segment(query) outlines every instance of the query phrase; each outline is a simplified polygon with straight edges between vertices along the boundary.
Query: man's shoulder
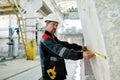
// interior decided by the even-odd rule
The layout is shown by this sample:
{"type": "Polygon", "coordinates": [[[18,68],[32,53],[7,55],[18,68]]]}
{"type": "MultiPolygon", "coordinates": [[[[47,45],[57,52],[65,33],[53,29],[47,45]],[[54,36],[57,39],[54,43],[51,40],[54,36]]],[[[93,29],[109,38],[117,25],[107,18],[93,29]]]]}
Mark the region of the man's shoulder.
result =
{"type": "Polygon", "coordinates": [[[53,38],[49,35],[44,33],[42,36],[43,41],[44,40],[47,39],[51,39],[53,38]]]}

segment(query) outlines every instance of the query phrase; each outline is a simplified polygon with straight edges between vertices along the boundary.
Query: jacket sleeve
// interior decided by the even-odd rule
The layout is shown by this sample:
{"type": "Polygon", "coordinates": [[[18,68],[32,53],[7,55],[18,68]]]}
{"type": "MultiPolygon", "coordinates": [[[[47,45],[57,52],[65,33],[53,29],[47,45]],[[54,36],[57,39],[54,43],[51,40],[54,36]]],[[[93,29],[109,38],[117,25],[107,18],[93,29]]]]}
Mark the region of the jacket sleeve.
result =
{"type": "Polygon", "coordinates": [[[70,43],[64,41],[60,41],[61,44],[69,49],[80,50],[82,50],[82,46],[80,45],[78,45],[74,43],[70,44],[70,43]]]}
{"type": "Polygon", "coordinates": [[[51,39],[44,39],[46,40],[42,41],[43,45],[45,46],[47,50],[49,50],[52,55],[54,55],[62,57],[66,59],[69,59],[76,60],[84,58],[82,56],[83,53],[82,52],[78,52],[72,49],[69,49],[60,44],[59,44],[55,41],[51,39]]]}

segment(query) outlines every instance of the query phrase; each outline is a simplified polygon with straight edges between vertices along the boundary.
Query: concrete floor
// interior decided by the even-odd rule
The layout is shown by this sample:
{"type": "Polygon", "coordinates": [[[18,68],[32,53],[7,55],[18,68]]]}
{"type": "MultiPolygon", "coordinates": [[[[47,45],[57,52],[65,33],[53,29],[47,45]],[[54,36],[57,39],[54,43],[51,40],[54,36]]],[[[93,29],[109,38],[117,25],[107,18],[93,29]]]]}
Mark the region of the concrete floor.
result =
{"type": "MultiPolygon", "coordinates": [[[[38,58],[34,61],[28,61],[24,59],[18,59],[4,62],[0,62],[0,80],[37,80],[41,77],[42,73],[41,75],[40,59],[38,58]]],[[[65,60],[66,62],[67,71],[68,73],[67,80],[75,80],[75,79],[76,75],[75,77],[77,66],[77,64],[80,62],[78,61],[65,60]]]]}

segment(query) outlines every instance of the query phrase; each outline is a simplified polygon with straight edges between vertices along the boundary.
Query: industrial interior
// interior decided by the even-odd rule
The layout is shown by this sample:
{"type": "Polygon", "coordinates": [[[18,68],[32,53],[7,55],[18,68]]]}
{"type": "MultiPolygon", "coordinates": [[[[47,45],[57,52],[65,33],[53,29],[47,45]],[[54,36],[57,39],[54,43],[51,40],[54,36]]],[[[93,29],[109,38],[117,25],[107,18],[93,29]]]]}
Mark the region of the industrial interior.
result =
{"type": "Polygon", "coordinates": [[[120,65],[119,61],[120,53],[119,54],[120,48],[120,33],[119,35],[120,29],[120,0],[0,0],[0,80],[40,80],[41,76],[42,76],[40,58],[39,43],[41,39],[41,35],[44,33],[45,29],[45,24],[44,19],[48,14],[53,13],[59,16],[60,24],[59,22],[58,28],[55,35],[61,40],[66,41],[70,43],[75,43],[79,45],[83,45],[87,46],[88,49],[96,55],[93,58],[89,59],[73,60],[65,59],[67,71],[68,75],[66,80],[120,80],[120,75],[119,77],[120,69],[120,65]]]}

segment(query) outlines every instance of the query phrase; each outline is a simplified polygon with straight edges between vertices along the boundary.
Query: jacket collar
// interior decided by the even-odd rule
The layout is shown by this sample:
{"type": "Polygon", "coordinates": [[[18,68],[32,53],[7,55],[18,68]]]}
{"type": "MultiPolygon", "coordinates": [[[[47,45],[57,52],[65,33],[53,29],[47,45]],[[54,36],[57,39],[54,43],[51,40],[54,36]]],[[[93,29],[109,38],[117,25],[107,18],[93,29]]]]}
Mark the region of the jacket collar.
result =
{"type": "Polygon", "coordinates": [[[57,37],[53,34],[52,34],[46,30],[45,33],[46,34],[53,38],[54,36],[54,39],[58,41],[57,37]]]}
{"type": "Polygon", "coordinates": [[[52,34],[46,30],[45,33],[46,34],[52,37],[52,34]]]}

